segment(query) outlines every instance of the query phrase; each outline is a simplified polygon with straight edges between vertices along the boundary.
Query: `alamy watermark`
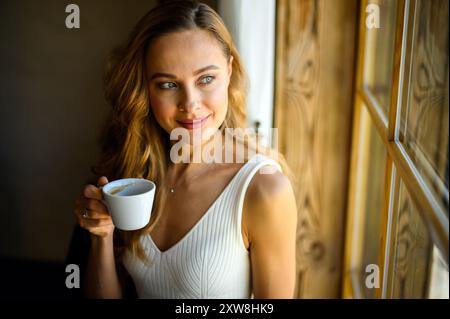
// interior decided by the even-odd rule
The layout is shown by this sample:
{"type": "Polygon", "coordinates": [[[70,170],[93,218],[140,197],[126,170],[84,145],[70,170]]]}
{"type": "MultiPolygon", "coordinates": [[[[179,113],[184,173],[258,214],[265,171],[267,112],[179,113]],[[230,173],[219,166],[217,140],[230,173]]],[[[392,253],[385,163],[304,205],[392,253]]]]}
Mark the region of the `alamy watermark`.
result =
{"type": "MultiPolygon", "coordinates": [[[[250,128],[225,128],[223,133],[219,129],[209,128],[202,129],[198,128],[190,130],[181,127],[177,127],[171,131],[170,140],[175,141],[170,150],[170,158],[173,163],[244,163],[246,158],[250,159],[260,151],[261,147],[260,142],[262,138],[261,133],[256,133],[254,129],[250,128]],[[233,152],[227,152],[223,153],[223,149],[228,150],[233,150],[233,152]],[[208,142],[204,142],[206,138],[208,142]]],[[[277,160],[278,134],[278,128],[271,128],[267,134],[270,136],[271,148],[275,150],[272,155],[272,159],[277,160]]],[[[263,166],[260,171],[263,174],[271,174],[276,172],[276,168],[271,166],[263,166]]]]}
{"type": "Polygon", "coordinates": [[[367,14],[365,22],[368,29],[371,29],[376,28],[376,29],[380,28],[380,9],[379,5],[375,4],[368,4],[366,7],[366,12],[367,14]]]}
{"type": "MultiPolygon", "coordinates": [[[[76,4],[70,4],[65,7],[65,12],[70,14],[66,16],[65,22],[66,28],[71,29],[76,28],[80,28],[80,7],[76,4]]],[[[376,28],[376,29],[380,28],[380,8],[378,4],[368,4],[365,11],[369,15],[367,15],[365,23],[367,28],[370,29],[376,28]]]]}
{"type": "Polygon", "coordinates": [[[80,269],[78,265],[74,264],[70,264],[66,266],[65,272],[68,273],[67,278],[66,276],[65,284],[68,289],[76,288],[80,288],[80,269]]]}
{"type": "Polygon", "coordinates": [[[66,16],[65,22],[66,28],[71,29],[76,28],[80,28],[80,10],[78,5],[74,4],[70,4],[66,6],[65,11],[65,12],[70,14],[66,16]]]}
{"type": "Polygon", "coordinates": [[[375,264],[369,264],[366,266],[365,273],[366,271],[365,286],[369,289],[376,289],[380,288],[380,274],[379,266],[375,264]]]}

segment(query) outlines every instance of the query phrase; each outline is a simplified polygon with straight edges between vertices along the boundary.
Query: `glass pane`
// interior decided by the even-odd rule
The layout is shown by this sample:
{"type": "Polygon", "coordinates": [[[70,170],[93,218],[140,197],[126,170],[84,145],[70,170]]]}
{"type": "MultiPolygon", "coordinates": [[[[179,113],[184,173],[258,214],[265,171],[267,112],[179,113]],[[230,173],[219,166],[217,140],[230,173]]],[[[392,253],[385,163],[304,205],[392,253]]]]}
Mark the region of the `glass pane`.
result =
{"type": "Polygon", "coordinates": [[[379,8],[380,22],[379,28],[368,28],[366,24],[365,51],[365,55],[364,74],[363,79],[364,85],[368,87],[369,91],[375,98],[387,116],[389,107],[391,94],[390,95],[395,43],[395,29],[397,10],[397,1],[387,0],[372,0],[367,3],[375,5],[379,8]]]}
{"type": "Polygon", "coordinates": [[[428,298],[433,299],[449,299],[449,270],[440,252],[435,245],[433,246],[432,263],[431,267],[430,282],[428,292],[428,298]]]}
{"type": "Polygon", "coordinates": [[[436,0],[432,1],[416,1],[414,24],[412,39],[412,54],[409,69],[409,79],[405,79],[405,90],[409,87],[406,97],[403,102],[400,126],[399,138],[411,159],[448,215],[449,195],[448,191],[449,183],[449,59],[449,27],[448,23],[449,5],[448,0],[436,0]]]}
{"type": "Polygon", "coordinates": [[[395,243],[394,256],[393,283],[393,298],[426,298],[427,294],[427,286],[429,259],[431,255],[432,243],[428,231],[412,201],[411,196],[402,181],[400,184],[397,217],[396,239],[395,243]]]}
{"type": "Polygon", "coordinates": [[[362,235],[362,244],[360,256],[360,266],[359,271],[361,287],[363,298],[374,298],[375,288],[365,286],[367,276],[366,267],[371,264],[375,265],[379,265],[379,253],[381,212],[383,204],[384,190],[384,182],[386,159],[386,150],[383,142],[375,127],[365,106],[362,107],[362,130],[361,151],[363,155],[358,166],[358,173],[360,177],[359,193],[361,206],[357,209],[357,213],[362,214],[359,218],[361,227],[365,227],[360,232],[362,235]]]}

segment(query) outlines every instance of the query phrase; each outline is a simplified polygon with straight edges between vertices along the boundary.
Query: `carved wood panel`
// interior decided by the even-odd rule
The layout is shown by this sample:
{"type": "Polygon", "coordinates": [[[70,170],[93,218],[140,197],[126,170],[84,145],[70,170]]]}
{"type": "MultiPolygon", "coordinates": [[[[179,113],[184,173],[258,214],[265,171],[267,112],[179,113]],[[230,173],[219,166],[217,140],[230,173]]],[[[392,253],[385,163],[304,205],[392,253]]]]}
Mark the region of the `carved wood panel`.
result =
{"type": "Polygon", "coordinates": [[[279,128],[279,147],[296,175],[296,197],[298,210],[297,265],[297,296],[307,298],[340,298],[340,286],[347,187],[353,95],[355,33],[357,16],[357,2],[353,0],[336,1],[332,0],[278,0],[277,5],[277,34],[275,126],[279,128]]]}

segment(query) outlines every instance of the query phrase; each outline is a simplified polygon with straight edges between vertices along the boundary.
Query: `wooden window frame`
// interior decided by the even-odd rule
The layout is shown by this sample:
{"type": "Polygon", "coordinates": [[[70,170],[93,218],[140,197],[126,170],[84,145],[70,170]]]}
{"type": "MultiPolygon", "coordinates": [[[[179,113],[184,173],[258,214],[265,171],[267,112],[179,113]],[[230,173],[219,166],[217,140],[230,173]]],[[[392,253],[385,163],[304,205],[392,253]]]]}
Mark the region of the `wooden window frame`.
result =
{"type": "Polygon", "coordinates": [[[398,138],[402,102],[409,90],[405,85],[405,79],[409,78],[409,68],[412,51],[412,32],[416,11],[416,0],[398,0],[397,15],[395,26],[395,39],[389,112],[387,116],[364,82],[363,78],[365,61],[366,31],[365,23],[368,0],[361,0],[359,27],[359,39],[358,44],[354,117],[352,142],[349,193],[348,194],[347,229],[345,247],[343,285],[343,297],[348,298],[364,298],[357,287],[362,287],[352,270],[355,267],[353,241],[359,238],[357,226],[361,228],[356,222],[357,206],[358,177],[358,168],[360,156],[358,153],[361,128],[361,108],[365,107],[387,150],[385,174],[383,204],[381,213],[381,229],[379,258],[380,276],[380,288],[375,291],[376,298],[392,298],[392,292],[393,260],[395,245],[399,186],[401,181],[412,196],[413,201],[419,212],[427,228],[433,242],[441,252],[444,258],[448,263],[449,239],[449,221],[445,210],[436,199],[428,187],[398,138]]]}

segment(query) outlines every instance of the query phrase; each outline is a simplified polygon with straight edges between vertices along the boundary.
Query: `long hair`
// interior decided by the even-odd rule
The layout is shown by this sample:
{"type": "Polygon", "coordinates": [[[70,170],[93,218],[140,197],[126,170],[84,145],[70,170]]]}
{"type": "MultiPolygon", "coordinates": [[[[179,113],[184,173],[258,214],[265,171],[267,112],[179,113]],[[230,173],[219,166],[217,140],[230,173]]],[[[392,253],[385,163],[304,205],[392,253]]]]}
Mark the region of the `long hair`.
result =
{"type": "MultiPolygon", "coordinates": [[[[121,178],[136,177],[144,178],[154,181],[157,187],[151,220],[147,226],[142,229],[134,231],[119,231],[115,232],[116,252],[119,257],[126,248],[143,261],[148,261],[140,242],[141,235],[151,232],[161,215],[167,193],[164,183],[167,169],[169,165],[170,142],[168,133],[162,129],[151,112],[145,73],[145,59],[147,50],[157,38],[165,34],[186,30],[199,29],[207,31],[217,39],[227,60],[233,55],[232,73],[228,90],[228,110],[224,121],[220,129],[246,127],[246,110],[247,78],[240,58],[231,36],[218,14],[206,4],[190,1],[172,1],[159,4],[146,14],[133,29],[125,45],[111,54],[105,75],[105,98],[112,108],[110,116],[103,131],[101,157],[94,169],[96,175],[104,175],[110,180],[121,178]]],[[[287,168],[284,160],[279,156],[283,169],[287,168]]],[[[270,149],[263,152],[269,154],[270,149]]]]}

